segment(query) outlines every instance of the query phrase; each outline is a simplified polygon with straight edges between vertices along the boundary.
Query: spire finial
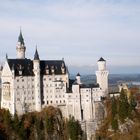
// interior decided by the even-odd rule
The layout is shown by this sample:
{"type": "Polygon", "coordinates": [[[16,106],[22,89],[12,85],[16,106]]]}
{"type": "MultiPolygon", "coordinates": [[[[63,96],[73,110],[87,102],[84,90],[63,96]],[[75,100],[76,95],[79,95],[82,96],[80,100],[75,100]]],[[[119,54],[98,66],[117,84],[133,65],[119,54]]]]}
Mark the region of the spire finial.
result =
{"type": "Polygon", "coordinates": [[[18,38],[18,42],[19,42],[23,45],[24,45],[24,41],[21,28],[20,26],[20,33],[18,38]]]}
{"type": "Polygon", "coordinates": [[[34,57],[34,60],[39,60],[39,56],[37,48],[37,44],[36,46],[36,49],[34,57]]]}
{"type": "Polygon", "coordinates": [[[8,56],[6,52],[6,60],[8,60],[8,56]]]}

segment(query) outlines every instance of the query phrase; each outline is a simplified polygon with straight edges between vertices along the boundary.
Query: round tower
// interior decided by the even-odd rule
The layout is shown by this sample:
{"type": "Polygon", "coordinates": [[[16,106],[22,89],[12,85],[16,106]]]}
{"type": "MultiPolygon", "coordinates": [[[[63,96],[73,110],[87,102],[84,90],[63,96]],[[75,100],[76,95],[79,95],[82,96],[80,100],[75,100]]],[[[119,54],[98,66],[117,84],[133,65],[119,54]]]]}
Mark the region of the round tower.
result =
{"type": "Polygon", "coordinates": [[[20,29],[20,33],[18,38],[18,42],[16,47],[17,55],[17,59],[25,59],[25,53],[26,49],[24,41],[21,30],[20,29]]]}
{"type": "Polygon", "coordinates": [[[36,49],[33,62],[33,69],[35,77],[34,75],[35,92],[35,110],[37,111],[41,111],[41,88],[40,84],[41,86],[40,81],[40,61],[37,49],[36,49]]]}
{"type": "Polygon", "coordinates": [[[109,73],[106,69],[106,62],[102,57],[98,60],[97,65],[98,63],[98,70],[96,72],[96,76],[97,82],[102,90],[103,90],[104,94],[104,96],[108,96],[108,75],[109,73]]]}
{"type": "Polygon", "coordinates": [[[106,70],[106,62],[102,57],[98,60],[97,64],[98,62],[98,70],[102,71],[106,70]]]}
{"type": "Polygon", "coordinates": [[[81,77],[79,73],[76,75],[76,78],[77,84],[81,84],[81,77]]]}

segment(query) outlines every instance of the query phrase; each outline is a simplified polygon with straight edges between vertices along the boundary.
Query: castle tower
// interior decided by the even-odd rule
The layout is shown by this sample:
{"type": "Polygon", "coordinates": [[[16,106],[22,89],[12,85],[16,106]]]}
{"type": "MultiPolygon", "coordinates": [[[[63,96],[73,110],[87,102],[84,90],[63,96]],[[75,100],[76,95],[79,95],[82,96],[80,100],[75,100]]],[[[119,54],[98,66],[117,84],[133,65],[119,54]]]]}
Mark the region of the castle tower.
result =
{"type": "Polygon", "coordinates": [[[77,84],[81,84],[81,77],[79,73],[76,75],[76,78],[77,84]]]}
{"type": "Polygon", "coordinates": [[[26,49],[24,41],[21,30],[20,29],[20,33],[18,38],[18,42],[16,47],[17,55],[17,59],[25,59],[25,53],[26,49]]]}
{"type": "Polygon", "coordinates": [[[102,57],[98,60],[97,64],[98,62],[98,70],[96,72],[97,83],[98,83],[100,87],[104,92],[104,96],[108,96],[108,75],[109,73],[106,69],[106,62],[102,57]]]}
{"type": "Polygon", "coordinates": [[[33,62],[34,76],[35,74],[34,78],[34,82],[35,86],[34,84],[35,90],[35,110],[37,111],[41,111],[41,93],[40,78],[40,61],[37,49],[36,49],[33,62]]]}

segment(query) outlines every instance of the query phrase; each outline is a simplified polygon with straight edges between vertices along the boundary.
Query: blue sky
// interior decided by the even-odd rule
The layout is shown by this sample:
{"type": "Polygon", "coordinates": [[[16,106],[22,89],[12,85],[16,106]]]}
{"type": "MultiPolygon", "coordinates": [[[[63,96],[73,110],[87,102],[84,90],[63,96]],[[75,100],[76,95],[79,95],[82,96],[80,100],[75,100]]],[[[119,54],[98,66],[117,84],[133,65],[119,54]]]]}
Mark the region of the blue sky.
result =
{"type": "Polygon", "coordinates": [[[16,55],[16,51],[15,49],[19,32],[20,26],[21,26],[27,49],[26,52],[26,57],[33,58],[34,53],[36,44],[37,44],[39,53],[41,59],[60,59],[64,58],[66,62],[70,69],[71,73],[78,71],[82,73],[93,73],[96,69],[96,62],[102,55],[107,61],[108,67],[111,73],[140,73],[140,0],[29,0],[5,0],[1,1],[0,10],[0,43],[1,47],[0,56],[1,63],[5,58],[5,54],[8,53],[9,58],[14,58],[16,55]]]}

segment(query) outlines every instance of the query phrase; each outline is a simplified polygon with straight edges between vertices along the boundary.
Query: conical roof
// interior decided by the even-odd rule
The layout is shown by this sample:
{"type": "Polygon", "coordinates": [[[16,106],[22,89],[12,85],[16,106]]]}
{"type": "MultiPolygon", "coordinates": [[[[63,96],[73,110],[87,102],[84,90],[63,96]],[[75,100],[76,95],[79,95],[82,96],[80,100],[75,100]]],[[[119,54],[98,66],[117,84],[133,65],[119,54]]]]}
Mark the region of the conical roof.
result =
{"type": "Polygon", "coordinates": [[[97,61],[105,61],[102,57],[97,61]]]}
{"type": "Polygon", "coordinates": [[[37,49],[37,47],[34,55],[34,60],[39,60],[39,55],[37,49]]]}
{"type": "Polygon", "coordinates": [[[24,45],[24,41],[21,29],[20,32],[18,39],[18,43],[19,42],[23,45],[24,45]]]}

